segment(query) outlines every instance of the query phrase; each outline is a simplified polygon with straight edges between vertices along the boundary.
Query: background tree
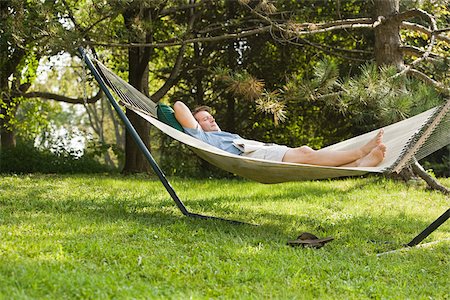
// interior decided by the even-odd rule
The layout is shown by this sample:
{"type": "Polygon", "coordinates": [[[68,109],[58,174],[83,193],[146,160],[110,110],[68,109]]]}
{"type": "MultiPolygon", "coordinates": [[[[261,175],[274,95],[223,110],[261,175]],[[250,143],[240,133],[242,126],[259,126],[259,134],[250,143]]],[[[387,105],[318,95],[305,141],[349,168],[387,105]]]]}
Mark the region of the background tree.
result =
{"type": "MultiPolygon", "coordinates": [[[[18,126],[24,126],[23,122],[19,124],[15,118],[17,112],[23,104],[30,103],[37,100],[27,101],[34,98],[51,99],[71,103],[82,103],[86,100],[92,102],[99,99],[100,93],[89,99],[83,99],[79,97],[72,98],[44,90],[36,91],[29,91],[36,77],[36,72],[42,58],[53,56],[68,48],[66,41],[60,38],[56,40],[54,36],[70,38],[62,33],[67,33],[62,17],[65,13],[64,5],[57,1],[24,1],[8,0],[0,2],[1,28],[0,43],[1,47],[0,56],[0,89],[1,93],[0,106],[0,130],[1,148],[6,149],[14,147],[16,143],[15,138],[15,132],[18,126]]],[[[37,110],[36,115],[43,110],[37,110]]]]}
{"type": "Polygon", "coordinates": [[[0,112],[0,130],[1,148],[13,148],[15,144],[15,139],[12,121],[20,104],[20,99],[13,94],[23,93],[30,87],[30,83],[34,78],[38,62],[43,53],[49,52],[49,48],[44,46],[48,41],[46,33],[46,26],[39,31],[33,30],[44,24],[48,24],[48,26],[55,26],[55,23],[47,23],[47,18],[46,14],[49,5],[46,3],[34,3],[10,0],[10,1],[0,1],[1,28],[0,41],[1,48],[0,55],[0,89],[1,93],[0,112]]]}
{"type": "MultiPolygon", "coordinates": [[[[401,71],[391,83],[399,85],[404,74],[411,74],[438,88],[443,86],[446,76],[445,59],[438,65],[439,57],[448,55],[448,37],[443,24],[448,24],[448,7],[424,4],[435,16],[424,11],[406,9],[419,6],[411,1],[401,8],[398,1],[375,1],[372,6],[365,1],[280,1],[249,0],[216,2],[206,1],[109,1],[99,4],[95,2],[62,0],[54,9],[59,24],[47,32],[53,43],[74,53],[75,45],[91,45],[104,62],[155,101],[171,102],[180,98],[191,106],[202,103],[210,104],[217,109],[217,119],[227,129],[255,139],[276,141],[290,145],[307,144],[320,147],[368,129],[358,118],[363,107],[381,110],[379,92],[368,107],[361,99],[370,95],[365,92],[366,85],[363,81],[380,75],[364,63],[374,60],[380,65],[395,65],[390,77],[401,71]],[[392,57],[391,61],[379,61],[387,57],[392,57]],[[360,81],[353,76],[363,74],[360,81]]],[[[126,172],[147,171],[145,161],[128,138],[126,149],[126,172]]],[[[128,112],[145,141],[149,143],[148,125],[128,112]]],[[[397,117],[411,113],[411,106],[405,105],[405,110],[392,102],[388,110],[398,111],[397,117]]],[[[387,120],[383,118],[363,122],[376,126],[387,120]]],[[[37,92],[26,92],[23,97],[45,95],[37,92]]],[[[88,98],[97,99],[94,88],[88,98]]],[[[83,99],[67,99],[78,104],[83,99]]],[[[152,147],[159,147],[153,141],[152,147]]]]}

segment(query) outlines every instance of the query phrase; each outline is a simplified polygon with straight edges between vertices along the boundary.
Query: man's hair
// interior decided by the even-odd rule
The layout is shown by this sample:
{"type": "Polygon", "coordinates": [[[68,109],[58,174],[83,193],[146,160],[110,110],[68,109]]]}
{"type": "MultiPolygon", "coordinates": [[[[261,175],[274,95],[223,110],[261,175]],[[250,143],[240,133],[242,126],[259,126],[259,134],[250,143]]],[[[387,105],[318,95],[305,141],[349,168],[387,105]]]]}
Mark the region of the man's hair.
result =
{"type": "Polygon", "coordinates": [[[211,107],[207,106],[200,106],[195,108],[191,111],[191,112],[194,117],[197,113],[198,113],[202,111],[207,111],[205,112],[211,113],[212,111],[211,107]]]}

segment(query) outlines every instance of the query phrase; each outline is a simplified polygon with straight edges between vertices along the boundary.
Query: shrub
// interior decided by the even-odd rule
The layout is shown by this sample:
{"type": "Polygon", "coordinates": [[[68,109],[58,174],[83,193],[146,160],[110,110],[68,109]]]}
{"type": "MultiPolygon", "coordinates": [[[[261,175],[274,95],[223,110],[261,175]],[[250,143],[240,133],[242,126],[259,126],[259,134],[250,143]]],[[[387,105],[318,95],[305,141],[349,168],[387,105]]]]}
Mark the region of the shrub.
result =
{"type": "Polygon", "coordinates": [[[94,154],[86,153],[82,155],[78,152],[72,151],[72,152],[62,149],[58,149],[58,151],[52,151],[48,149],[39,149],[33,146],[32,142],[24,142],[20,141],[15,148],[7,149],[0,151],[0,172],[5,173],[86,173],[110,172],[115,170],[97,161],[94,154]]]}
{"type": "Polygon", "coordinates": [[[425,169],[430,170],[438,177],[450,177],[450,145],[437,151],[420,162],[425,169]]]}

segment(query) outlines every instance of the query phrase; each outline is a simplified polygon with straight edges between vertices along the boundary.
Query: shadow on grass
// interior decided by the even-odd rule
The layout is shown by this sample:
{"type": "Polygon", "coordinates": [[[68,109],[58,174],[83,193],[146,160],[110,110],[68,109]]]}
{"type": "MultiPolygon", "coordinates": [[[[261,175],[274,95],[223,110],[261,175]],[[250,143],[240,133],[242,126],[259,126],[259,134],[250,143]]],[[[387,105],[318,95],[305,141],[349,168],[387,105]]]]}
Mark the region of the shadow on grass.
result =
{"type": "MultiPolygon", "coordinates": [[[[197,204],[200,200],[189,202],[194,210],[198,209],[204,214],[245,221],[261,220],[265,223],[260,226],[237,226],[226,222],[209,220],[201,220],[184,217],[172,204],[166,200],[151,202],[140,198],[120,199],[109,197],[100,201],[91,198],[87,195],[81,199],[66,198],[57,200],[44,198],[45,192],[33,189],[27,192],[27,197],[34,197],[34,201],[23,201],[19,199],[1,202],[3,212],[23,212],[32,213],[39,212],[47,214],[71,216],[75,214],[87,222],[104,223],[114,223],[118,221],[128,221],[136,223],[144,227],[164,227],[176,229],[181,223],[188,231],[195,232],[201,229],[208,234],[215,234],[219,231],[224,234],[229,236],[230,240],[237,234],[251,243],[258,241],[272,241],[285,243],[287,239],[295,238],[301,231],[310,231],[316,234],[321,234],[333,235],[341,246],[369,243],[376,245],[382,251],[394,249],[409,241],[433,221],[428,219],[419,220],[402,212],[394,215],[368,216],[356,216],[331,222],[325,218],[317,216],[299,215],[289,215],[278,213],[239,208],[235,205],[222,207],[213,204],[222,201],[221,197],[201,201],[201,208],[197,204]],[[235,209],[239,209],[239,216],[232,214],[235,209]],[[217,209],[214,211],[210,210],[211,206],[217,209]],[[273,223],[268,224],[268,220],[273,223]]],[[[276,197],[275,201],[283,201],[284,197],[291,195],[297,196],[297,192],[292,191],[276,197]]],[[[242,198],[236,197],[233,202],[238,203],[242,198]]],[[[3,224],[9,223],[4,217],[3,224]]],[[[15,222],[25,222],[18,218],[15,222]]],[[[326,188],[323,190],[336,190],[326,188]]]]}
{"type": "MultiPolygon", "coordinates": [[[[370,182],[357,181],[344,188],[319,185],[281,186],[279,190],[271,194],[272,186],[260,190],[257,195],[244,192],[237,194],[214,196],[208,195],[204,197],[198,196],[192,199],[183,200],[191,212],[252,223],[260,221],[261,226],[235,225],[223,221],[194,219],[183,216],[164,190],[156,195],[114,194],[114,191],[105,191],[105,196],[69,193],[57,197],[39,185],[27,188],[18,199],[0,199],[0,205],[4,213],[26,212],[31,214],[35,212],[57,215],[78,216],[86,222],[105,223],[114,223],[118,221],[127,221],[137,223],[141,227],[165,227],[175,230],[181,223],[188,231],[195,232],[201,229],[211,235],[221,232],[229,235],[230,240],[238,233],[240,237],[254,243],[261,241],[272,241],[285,243],[286,239],[294,239],[300,232],[309,231],[321,236],[332,235],[337,239],[337,244],[344,245],[365,243],[369,242],[380,246],[382,251],[392,248],[391,241],[396,246],[407,243],[435,219],[418,219],[404,212],[382,215],[361,215],[344,218],[331,219],[318,215],[310,215],[307,207],[304,213],[287,214],[283,211],[278,212],[242,207],[240,201],[255,204],[270,202],[282,204],[299,198],[305,203],[311,203],[322,197],[333,195],[345,198],[348,193],[355,191],[376,180],[371,177],[370,182]],[[392,241],[393,237],[402,241],[392,241]]],[[[14,222],[14,218],[3,218],[2,223],[14,222]]],[[[15,219],[18,223],[24,220],[15,219]]],[[[440,213],[436,212],[436,219],[440,213]]]]}

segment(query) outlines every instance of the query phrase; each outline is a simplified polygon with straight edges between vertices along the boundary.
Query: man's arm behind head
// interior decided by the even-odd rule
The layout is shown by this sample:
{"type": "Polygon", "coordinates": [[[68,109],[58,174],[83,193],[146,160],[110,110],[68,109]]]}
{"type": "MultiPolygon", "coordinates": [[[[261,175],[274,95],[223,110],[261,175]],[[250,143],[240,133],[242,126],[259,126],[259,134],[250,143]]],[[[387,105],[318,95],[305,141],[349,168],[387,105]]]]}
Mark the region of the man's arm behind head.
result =
{"type": "Polygon", "coordinates": [[[176,101],[173,107],[175,113],[175,117],[180,124],[185,128],[190,128],[194,129],[197,128],[198,124],[197,120],[195,119],[190,110],[183,102],[179,101],[176,101]]]}

